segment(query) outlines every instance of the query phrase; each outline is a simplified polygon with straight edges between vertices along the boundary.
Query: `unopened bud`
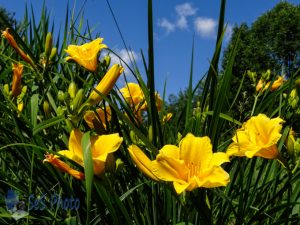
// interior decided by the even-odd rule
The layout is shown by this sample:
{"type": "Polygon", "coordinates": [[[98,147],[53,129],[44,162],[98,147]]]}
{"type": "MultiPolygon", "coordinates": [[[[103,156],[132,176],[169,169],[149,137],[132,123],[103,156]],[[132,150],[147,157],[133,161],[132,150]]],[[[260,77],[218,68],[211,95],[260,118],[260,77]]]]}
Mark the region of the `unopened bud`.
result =
{"type": "Polygon", "coordinates": [[[292,129],[289,132],[289,134],[287,138],[286,139],[285,143],[287,150],[287,151],[291,158],[292,157],[293,159],[294,153],[294,147],[295,143],[294,132],[292,129]]]}
{"type": "Polygon", "coordinates": [[[80,89],[76,94],[76,95],[71,104],[71,110],[76,111],[78,108],[82,103],[84,95],[84,89],[80,89]]]}
{"type": "Polygon", "coordinates": [[[57,99],[62,102],[66,99],[65,93],[61,90],[59,90],[57,94],[57,99]]]}
{"type": "Polygon", "coordinates": [[[57,53],[57,48],[53,47],[51,51],[51,53],[49,59],[50,61],[54,59],[57,53]]]}
{"type": "Polygon", "coordinates": [[[74,99],[76,95],[77,90],[77,86],[75,82],[71,82],[69,85],[68,90],[68,92],[71,98],[74,99]]]}
{"type": "Polygon", "coordinates": [[[299,101],[299,97],[298,97],[296,89],[293,89],[290,94],[288,100],[289,105],[294,109],[296,109],[299,101]]]}
{"type": "Polygon", "coordinates": [[[248,76],[253,84],[256,84],[256,78],[257,76],[256,72],[253,72],[248,70],[247,73],[248,76]]]}
{"type": "Polygon", "coordinates": [[[52,49],[52,36],[51,32],[48,32],[46,37],[45,46],[45,54],[47,58],[50,56],[52,49]]]}
{"type": "Polygon", "coordinates": [[[111,61],[111,57],[108,55],[107,55],[103,57],[103,62],[104,66],[109,67],[111,61]]]}
{"type": "Polygon", "coordinates": [[[262,73],[262,77],[261,78],[265,81],[269,80],[270,78],[271,72],[269,68],[265,73],[262,73]]]}
{"type": "Polygon", "coordinates": [[[130,133],[130,138],[132,142],[132,143],[137,144],[138,140],[138,138],[136,136],[135,132],[131,130],[130,133]]]}
{"type": "Polygon", "coordinates": [[[57,108],[57,115],[60,116],[64,115],[65,111],[63,107],[59,106],[57,108]]]}
{"type": "Polygon", "coordinates": [[[119,157],[116,161],[116,173],[118,173],[122,171],[124,167],[124,163],[119,157]]]}
{"type": "Polygon", "coordinates": [[[4,92],[8,97],[9,93],[9,85],[8,84],[4,84],[4,92]]]}
{"type": "Polygon", "coordinates": [[[46,99],[43,103],[43,107],[44,113],[46,117],[49,117],[50,113],[50,106],[48,101],[46,99]]]}

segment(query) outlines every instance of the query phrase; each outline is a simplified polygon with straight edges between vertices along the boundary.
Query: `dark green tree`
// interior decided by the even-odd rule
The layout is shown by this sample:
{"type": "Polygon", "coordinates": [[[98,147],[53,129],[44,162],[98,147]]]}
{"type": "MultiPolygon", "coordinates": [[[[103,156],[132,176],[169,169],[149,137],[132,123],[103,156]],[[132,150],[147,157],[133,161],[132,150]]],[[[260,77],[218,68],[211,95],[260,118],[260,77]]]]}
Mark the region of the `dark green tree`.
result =
{"type": "MultiPolygon", "coordinates": [[[[287,2],[280,2],[272,9],[261,16],[250,26],[244,23],[239,26],[234,26],[232,37],[224,53],[222,61],[222,70],[225,70],[228,60],[238,36],[240,40],[233,68],[232,90],[237,90],[244,74],[249,70],[254,71],[260,74],[270,69],[272,71],[271,80],[276,75],[280,75],[283,68],[287,75],[293,74],[299,67],[300,63],[300,5],[294,5],[287,2]]],[[[253,99],[252,97],[255,92],[255,89],[248,76],[246,75],[240,94],[233,108],[234,116],[238,116],[241,120],[248,116],[252,106],[253,99]]],[[[232,92],[229,98],[229,104],[233,101],[236,93],[232,92]]]]}
{"type": "MultiPolygon", "coordinates": [[[[15,18],[14,17],[14,13],[12,13],[8,12],[5,8],[0,7],[0,18],[4,18],[12,27],[16,27],[17,26],[17,22],[15,18]]],[[[6,26],[2,24],[4,23],[0,23],[0,31],[5,29],[6,27],[6,26]]]]}

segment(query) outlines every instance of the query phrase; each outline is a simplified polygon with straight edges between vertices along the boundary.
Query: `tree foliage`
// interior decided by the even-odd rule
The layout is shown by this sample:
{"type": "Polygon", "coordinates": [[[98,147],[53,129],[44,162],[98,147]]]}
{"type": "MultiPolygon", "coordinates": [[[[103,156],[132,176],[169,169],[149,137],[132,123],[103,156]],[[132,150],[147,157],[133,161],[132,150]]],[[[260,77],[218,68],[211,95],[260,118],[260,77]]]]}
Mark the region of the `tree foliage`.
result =
{"type": "Polygon", "coordinates": [[[244,23],[234,28],[232,38],[224,53],[222,68],[226,68],[228,58],[235,42],[239,32],[240,32],[240,44],[238,48],[236,60],[233,69],[234,76],[242,76],[245,71],[250,70],[258,72],[263,72],[269,69],[275,72],[279,72],[283,66],[288,69],[292,70],[299,65],[300,43],[300,5],[295,6],[287,2],[280,2],[271,10],[261,16],[249,27],[244,23]]]}
{"type": "MultiPolygon", "coordinates": [[[[234,27],[232,37],[227,47],[224,52],[222,63],[222,70],[225,70],[228,63],[228,59],[233,49],[234,44],[239,36],[240,41],[232,71],[233,75],[231,86],[233,90],[237,90],[241,82],[243,75],[249,70],[258,73],[258,80],[261,73],[266,72],[269,68],[271,71],[271,75],[270,79],[275,79],[276,75],[281,75],[282,72],[288,76],[296,71],[300,64],[300,5],[296,6],[287,2],[279,2],[274,8],[262,15],[250,26],[245,23],[234,27]]],[[[241,119],[248,116],[253,104],[253,99],[252,97],[255,93],[255,83],[254,85],[246,74],[240,94],[233,108],[234,115],[241,119]]],[[[229,98],[229,102],[232,102],[235,96],[234,91],[229,98]]]]}

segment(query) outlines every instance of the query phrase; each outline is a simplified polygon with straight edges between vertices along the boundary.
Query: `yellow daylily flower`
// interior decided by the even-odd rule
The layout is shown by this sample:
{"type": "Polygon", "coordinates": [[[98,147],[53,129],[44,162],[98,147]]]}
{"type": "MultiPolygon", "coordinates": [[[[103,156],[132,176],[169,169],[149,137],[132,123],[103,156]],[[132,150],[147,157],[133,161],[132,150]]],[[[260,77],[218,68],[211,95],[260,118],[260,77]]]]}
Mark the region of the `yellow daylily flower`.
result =
{"type": "Polygon", "coordinates": [[[48,154],[48,152],[45,156],[45,160],[44,158],[43,162],[47,162],[51,164],[55,167],[61,171],[69,174],[75,178],[81,180],[83,180],[85,177],[83,173],[72,168],[67,164],[59,159],[57,158],[59,157],[52,154],[48,154]]]}
{"type": "Polygon", "coordinates": [[[17,64],[12,64],[13,75],[12,88],[12,94],[15,98],[16,97],[21,93],[21,79],[23,72],[23,65],[19,63],[17,64]]]}
{"type": "Polygon", "coordinates": [[[277,78],[278,79],[274,81],[270,89],[270,91],[274,91],[278,89],[280,86],[281,88],[281,85],[285,82],[284,77],[280,76],[277,78]]]}
{"type": "Polygon", "coordinates": [[[121,92],[126,102],[130,104],[132,106],[137,106],[141,103],[145,101],[145,97],[141,88],[139,84],[133,83],[127,83],[126,87],[120,89],[121,92]]]}
{"type": "Polygon", "coordinates": [[[278,117],[273,119],[268,118],[265,114],[259,114],[258,116],[254,116],[250,118],[247,122],[243,124],[242,128],[238,129],[236,133],[232,139],[233,143],[228,146],[227,153],[230,156],[245,156],[251,159],[253,156],[257,156],[269,159],[274,159],[278,157],[279,153],[276,145],[281,136],[280,132],[282,128],[282,123],[285,121],[278,117]]]}
{"type": "Polygon", "coordinates": [[[24,51],[20,48],[12,35],[11,35],[9,27],[8,29],[7,27],[5,31],[2,31],[2,35],[9,43],[21,57],[22,59],[31,65],[34,66],[32,62],[32,61],[28,55],[26,55],[24,51]]]}
{"type": "Polygon", "coordinates": [[[179,194],[186,190],[191,191],[196,188],[202,187],[211,188],[222,186],[226,186],[230,180],[229,175],[226,171],[224,171],[220,165],[229,161],[228,155],[224,153],[212,153],[212,146],[208,137],[196,137],[191,134],[187,134],[187,136],[183,138],[178,147],[174,145],[166,145],[161,149],[156,157],[156,160],[151,161],[137,146],[133,145],[129,147],[129,152],[133,160],[141,171],[152,179],[156,180],[172,182],[176,192],[179,194]]]}
{"type": "Polygon", "coordinates": [[[75,45],[69,45],[67,49],[65,51],[70,55],[66,57],[67,62],[68,61],[72,60],[74,61],[88,70],[93,72],[97,70],[98,53],[103,49],[108,47],[104,44],[102,44],[103,38],[97,38],[97,39],[79,46],[75,45]]]}
{"type": "MultiPolygon", "coordinates": [[[[117,80],[121,74],[123,72],[124,68],[118,64],[114,64],[108,71],[96,87],[95,89],[99,92],[104,95],[106,95],[111,91],[117,80]]],[[[90,95],[88,99],[88,101],[92,104],[98,104],[102,99],[102,97],[94,90],[93,90],[90,95]]]]}
{"type": "Polygon", "coordinates": [[[167,113],[167,115],[164,115],[162,120],[163,124],[169,121],[170,120],[172,120],[170,119],[174,116],[173,115],[172,113],[167,113]]]}
{"type": "MultiPolygon", "coordinates": [[[[273,83],[270,89],[271,92],[276,90],[287,80],[284,80],[284,77],[280,76],[273,82],[273,83]]],[[[256,87],[256,91],[258,92],[259,91],[263,92],[267,90],[269,87],[271,83],[269,80],[269,82],[265,84],[265,82],[261,79],[260,79],[256,87]]]]}
{"type": "Polygon", "coordinates": [[[111,119],[111,110],[109,106],[106,106],[105,110],[104,110],[101,108],[96,109],[97,115],[96,114],[94,111],[90,110],[86,111],[84,115],[84,119],[86,123],[87,123],[90,128],[94,128],[94,124],[97,123],[101,122],[104,128],[106,128],[106,120],[108,123],[111,119]],[[100,117],[100,122],[99,120],[100,117]]]}
{"type": "MultiPolygon", "coordinates": [[[[120,134],[116,133],[115,134],[103,135],[91,137],[91,147],[93,163],[94,173],[95,175],[99,176],[104,173],[105,169],[105,164],[108,154],[112,153],[118,150],[123,140],[124,139],[118,135],[120,134]]],[[[63,150],[58,152],[58,153],[67,157],[84,167],[83,157],[83,153],[81,145],[81,141],[83,134],[77,129],[73,129],[70,135],[69,142],[69,150],[63,150]]]]}

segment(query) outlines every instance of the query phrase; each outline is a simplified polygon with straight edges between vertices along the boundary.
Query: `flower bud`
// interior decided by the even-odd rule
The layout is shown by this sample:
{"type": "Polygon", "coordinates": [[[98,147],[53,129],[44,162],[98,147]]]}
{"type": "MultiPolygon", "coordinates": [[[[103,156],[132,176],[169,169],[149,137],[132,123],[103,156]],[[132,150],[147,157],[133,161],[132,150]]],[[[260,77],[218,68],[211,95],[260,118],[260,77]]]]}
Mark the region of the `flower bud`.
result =
{"type": "Polygon", "coordinates": [[[298,97],[296,89],[293,89],[290,94],[288,100],[289,105],[294,109],[296,109],[299,101],[299,97],[298,97]]]}
{"type": "Polygon", "coordinates": [[[48,101],[46,99],[43,103],[43,108],[45,116],[48,117],[50,116],[50,106],[48,101]]]}
{"type": "Polygon", "coordinates": [[[52,48],[49,59],[50,61],[54,59],[57,53],[57,48],[53,47],[55,48],[52,48]]]}
{"type": "Polygon", "coordinates": [[[57,108],[57,115],[60,116],[64,115],[65,111],[65,109],[63,107],[59,106],[57,108]]]}
{"type": "Polygon", "coordinates": [[[107,55],[103,57],[103,62],[104,66],[109,67],[111,61],[111,57],[108,55],[107,55]]]}
{"type": "Polygon", "coordinates": [[[4,90],[4,92],[8,97],[9,95],[9,85],[8,84],[4,84],[4,88],[3,86],[4,90]]]}
{"type": "Polygon", "coordinates": [[[248,69],[247,74],[253,84],[257,83],[256,82],[256,78],[257,76],[256,72],[253,72],[249,70],[248,69]]]}
{"type": "Polygon", "coordinates": [[[262,77],[261,78],[266,81],[270,79],[271,71],[269,68],[265,73],[262,73],[262,77]]]}
{"type": "Polygon", "coordinates": [[[65,93],[61,90],[59,90],[57,94],[57,99],[62,102],[66,99],[65,93]]]}
{"type": "Polygon", "coordinates": [[[111,90],[112,89],[121,73],[123,72],[124,68],[118,64],[116,64],[111,67],[99,83],[95,89],[98,91],[93,90],[90,95],[88,99],[89,102],[94,105],[94,104],[98,104],[102,99],[102,98],[99,93],[104,94],[102,95],[107,95],[111,90]]]}
{"type": "Polygon", "coordinates": [[[51,32],[48,32],[46,37],[45,46],[45,54],[47,58],[50,56],[52,49],[52,36],[51,32]]]}
{"type": "Polygon", "coordinates": [[[69,85],[68,90],[68,92],[71,98],[74,99],[76,95],[77,90],[77,86],[75,82],[71,82],[69,85]]]}
{"type": "Polygon", "coordinates": [[[76,111],[78,108],[82,103],[84,95],[84,89],[80,89],[76,94],[76,95],[71,104],[71,110],[76,111]]]}
{"type": "Polygon", "coordinates": [[[290,129],[288,137],[286,138],[285,145],[286,145],[287,151],[291,158],[292,157],[293,159],[294,153],[294,148],[295,142],[294,131],[291,129],[290,129]]]}
{"type": "Polygon", "coordinates": [[[124,163],[119,157],[116,161],[116,173],[118,173],[122,171],[124,167],[124,163]]]}
{"type": "Polygon", "coordinates": [[[132,142],[132,143],[137,144],[138,142],[138,138],[137,138],[135,133],[132,129],[130,132],[130,138],[132,142]]]}
{"type": "Polygon", "coordinates": [[[24,104],[22,100],[19,104],[18,102],[17,108],[19,112],[22,112],[24,107],[24,104]]]}

